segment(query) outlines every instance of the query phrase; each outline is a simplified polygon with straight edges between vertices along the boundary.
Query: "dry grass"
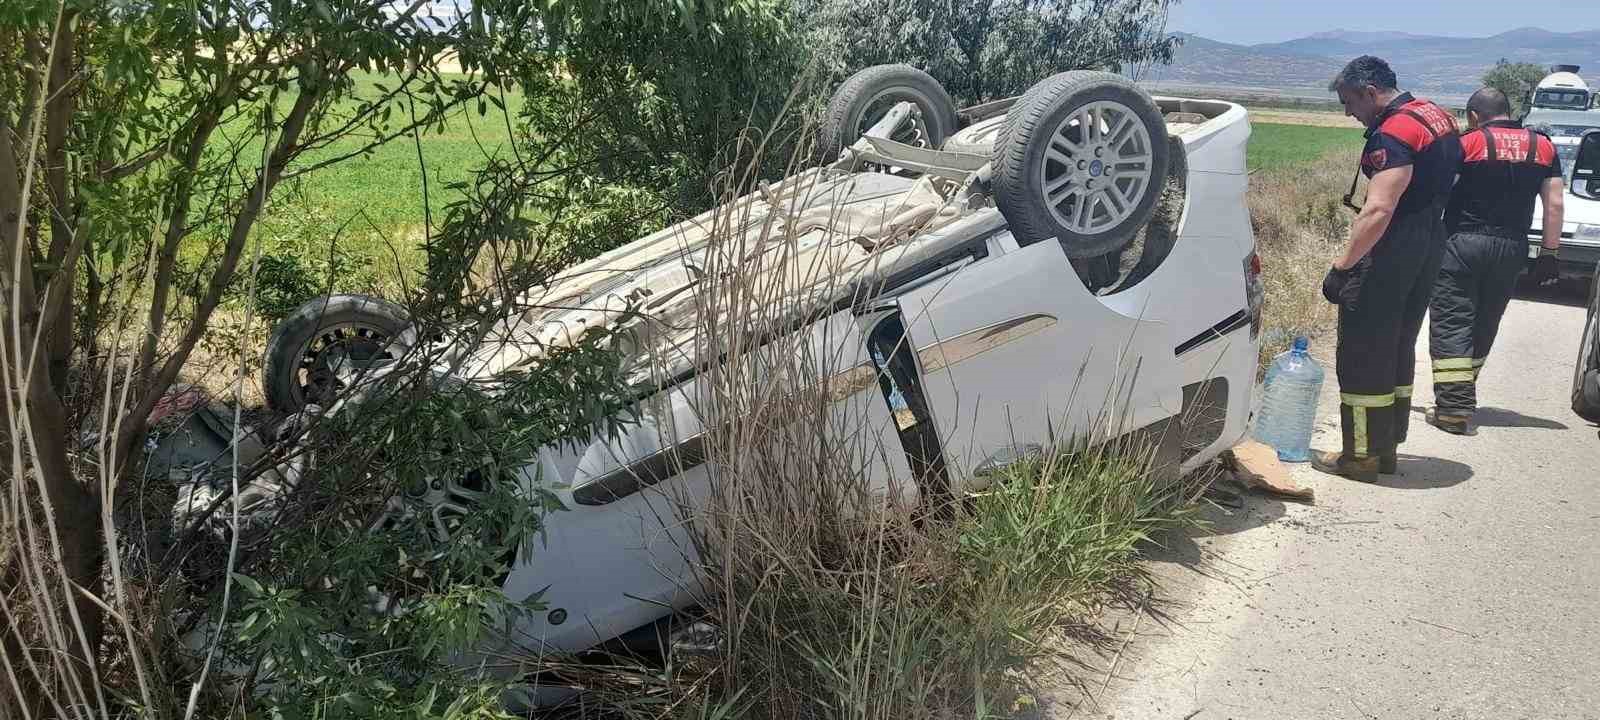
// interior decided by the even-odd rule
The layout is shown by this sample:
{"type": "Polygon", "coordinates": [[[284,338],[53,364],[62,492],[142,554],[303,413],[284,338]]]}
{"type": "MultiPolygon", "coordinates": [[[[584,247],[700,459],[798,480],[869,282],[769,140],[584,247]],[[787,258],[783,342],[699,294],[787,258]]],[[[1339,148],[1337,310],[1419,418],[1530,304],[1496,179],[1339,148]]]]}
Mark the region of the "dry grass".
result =
{"type": "Polygon", "coordinates": [[[1335,110],[1330,111],[1296,110],[1268,108],[1264,109],[1250,108],[1250,115],[1253,123],[1264,123],[1359,129],[1363,127],[1360,122],[1335,110]]]}
{"type": "Polygon", "coordinates": [[[1345,239],[1355,212],[1341,206],[1341,197],[1348,189],[1354,161],[1349,152],[1333,151],[1305,164],[1277,168],[1252,175],[1248,197],[1254,234],[1263,263],[1266,294],[1262,355],[1265,360],[1287,348],[1297,334],[1315,338],[1335,328],[1337,316],[1335,308],[1321,297],[1321,284],[1326,271],[1345,239]]]}

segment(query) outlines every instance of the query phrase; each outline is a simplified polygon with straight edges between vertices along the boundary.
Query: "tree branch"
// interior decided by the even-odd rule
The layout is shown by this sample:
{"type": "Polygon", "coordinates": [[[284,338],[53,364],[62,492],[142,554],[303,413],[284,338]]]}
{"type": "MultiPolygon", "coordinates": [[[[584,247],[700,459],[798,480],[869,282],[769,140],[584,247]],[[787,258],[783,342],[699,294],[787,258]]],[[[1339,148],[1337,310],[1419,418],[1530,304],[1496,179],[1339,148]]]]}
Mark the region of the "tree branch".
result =
{"type": "Polygon", "coordinates": [[[179,243],[188,233],[188,214],[191,208],[195,176],[211,133],[215,130],[218,115],[215,106],[204,111],[191,137],[181,165],[178,169],[165,236],[158,254],[146,336],[138,360],[140,387],[148,386],[164,327],[179,243]]]}
{"type": "Polygon", "coordinates": [[[153,382],[145,386],[145,393],[124,422],[117,443],[112,472],[120,474],[134,444],[146,432],[147,418],[162,395],[174,380],[207,329],[209,321],[233,278],[250,232],[267,198],[280,180],[285,166],[300,151],[298,141],[306,126],[307,117],[321,97],[320,89],[304,87],[281,127],[281,133],[266,165],[258,171],[257,179],[241,199],[222,257],[210,277],[207,288],[186,331],[174,352],[162,365],[153,382]]]}

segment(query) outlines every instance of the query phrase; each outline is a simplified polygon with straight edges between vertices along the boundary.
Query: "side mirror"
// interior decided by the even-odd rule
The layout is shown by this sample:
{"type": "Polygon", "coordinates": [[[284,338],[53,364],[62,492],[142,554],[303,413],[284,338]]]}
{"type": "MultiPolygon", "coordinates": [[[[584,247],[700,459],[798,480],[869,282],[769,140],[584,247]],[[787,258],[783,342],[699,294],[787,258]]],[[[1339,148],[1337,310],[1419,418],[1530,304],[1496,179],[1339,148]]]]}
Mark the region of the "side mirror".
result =
{"type": "Polygon", "coordinates": [[[1592,131],[1582,137],[1579,148],[1574,160],[1571,181],[1573,194],[1590,199],[1600,199],[1600,131],[1592,131]]]}

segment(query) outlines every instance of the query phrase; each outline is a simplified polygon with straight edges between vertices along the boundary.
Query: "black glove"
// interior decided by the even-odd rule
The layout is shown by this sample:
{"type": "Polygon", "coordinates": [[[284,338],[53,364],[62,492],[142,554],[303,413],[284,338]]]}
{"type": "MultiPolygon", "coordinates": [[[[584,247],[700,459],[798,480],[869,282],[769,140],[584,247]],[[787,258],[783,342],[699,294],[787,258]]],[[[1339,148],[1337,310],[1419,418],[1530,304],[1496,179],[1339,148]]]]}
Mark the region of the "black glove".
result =
{"type": "Polygon", "coordinates": [[[1530,274],[1533,282],[1542,287],[1554,285],[1559,281],[1559,262],[1556,254],[1546,249],[1542,249],[1536,261],[1530,274]]]}
{"type": "Polygon", "coordinates": [[[1341,305],[1352,303],[1357,299],[1367,271],[1371,264],[1371,256],[1365,256],[1354,266],[1347,270],[1341,270],[1335,267],[1330,268],[1323,282],[1323,297],[1332,304],[1341,305]]]}
{"type": "Polygon", "coordinates": [[[1322,295],[1331,304],[1338,305],[1342,303],[1344,290],[1350,279],[1350,274],[1348,270],[1341,270],[1336,267],[1331,267],[1326,275],[1322,285],[1322,295]]]}

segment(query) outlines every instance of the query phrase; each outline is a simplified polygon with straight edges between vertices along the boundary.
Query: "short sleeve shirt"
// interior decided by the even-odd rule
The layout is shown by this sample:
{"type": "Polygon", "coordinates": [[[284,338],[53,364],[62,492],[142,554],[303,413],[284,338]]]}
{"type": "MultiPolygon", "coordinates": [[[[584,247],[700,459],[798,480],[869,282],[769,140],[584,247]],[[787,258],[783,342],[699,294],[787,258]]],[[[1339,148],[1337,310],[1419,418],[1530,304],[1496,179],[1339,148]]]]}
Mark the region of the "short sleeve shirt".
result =
{"type": "Polygon", "coordinates": [[[1459,181],[1453,190],[1446,217],[1448,231],[1492,235],[1521,240],[1530,232],[1535,202],[1546,180],[1562,177],[1562,167],[1553,142],[1542,134],[1525,129],[1515,121],[1492,121],[1462,137],[1462,162],[1459,181]]]}
{"type": "Polygon", "coordinates": [[[1455,115],[1430,102],[1416,99],[1409,93],[1403,93],[1393,101],[1368,129],[1361,164],[1362,173],[1369,178],[1384,170],[1408,166],[1413,166],[1413,176],[1397,206],[1397,214],[1405,214],[1441,207],[1449,196],[1460,162],[1460,139],[1455,115]]]}

